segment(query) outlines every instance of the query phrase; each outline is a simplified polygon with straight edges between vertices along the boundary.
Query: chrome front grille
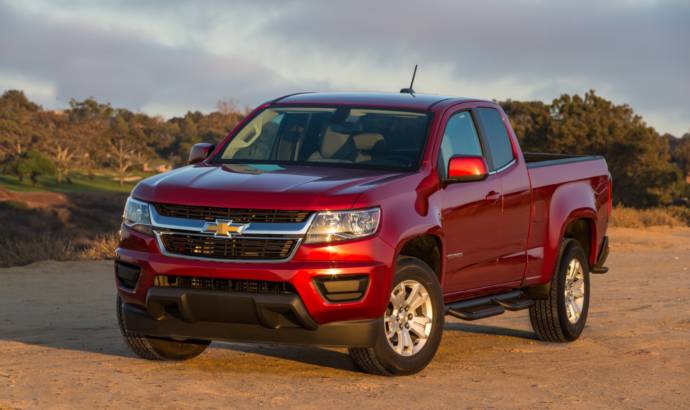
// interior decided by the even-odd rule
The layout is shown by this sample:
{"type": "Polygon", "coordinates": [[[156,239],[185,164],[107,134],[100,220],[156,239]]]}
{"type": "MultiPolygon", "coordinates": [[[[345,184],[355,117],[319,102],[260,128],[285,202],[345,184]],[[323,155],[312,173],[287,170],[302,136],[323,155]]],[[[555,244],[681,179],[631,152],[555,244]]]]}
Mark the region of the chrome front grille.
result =
{"type": "Polygon", "coordinates": [[[271,237],[244,237],[226,238],[195,234],[189,234],[177,232],[160,234],[161,241],[168,253],[177,255],[229,260],[283,260],[288,258],[292,253],[299,240],[298,238],[271,237]]]}
{"type": "Polygon", "coordinates": [[[316,213],[311,212],[274,210],[241,210],[226,208],[216,208],[154,204],[149,207],[152,224],[161,252],[167,256],[198,259],[213,260],[224,262],[281,262],[289,260],[294,254],[305,236],[316,213]],[[217,230],[220,223],[224,224],[226,230],[217,230]],[[227,231],[228,226],[238,228],[234,231],[227,231]]]}

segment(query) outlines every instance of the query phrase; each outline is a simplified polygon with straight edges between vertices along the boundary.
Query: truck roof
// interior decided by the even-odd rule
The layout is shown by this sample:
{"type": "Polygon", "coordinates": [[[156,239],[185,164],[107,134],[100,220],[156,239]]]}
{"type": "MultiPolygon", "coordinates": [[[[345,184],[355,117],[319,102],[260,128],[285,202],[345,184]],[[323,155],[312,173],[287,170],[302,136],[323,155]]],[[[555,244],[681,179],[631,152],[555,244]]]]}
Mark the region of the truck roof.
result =
{"type": "Polygon", "coordinates": [[[439,103],[443,102],[444,104],[468,101],[478,101],[474,98],[466,98],[427,94],[421,94],[370,92],[343,92],[313,93],[300,93],[284,96],[272,101],[272,104],[303,105],[339,105],[362,106],[392,108],[416,110],[428,110],[433,106],[439,103]]]}

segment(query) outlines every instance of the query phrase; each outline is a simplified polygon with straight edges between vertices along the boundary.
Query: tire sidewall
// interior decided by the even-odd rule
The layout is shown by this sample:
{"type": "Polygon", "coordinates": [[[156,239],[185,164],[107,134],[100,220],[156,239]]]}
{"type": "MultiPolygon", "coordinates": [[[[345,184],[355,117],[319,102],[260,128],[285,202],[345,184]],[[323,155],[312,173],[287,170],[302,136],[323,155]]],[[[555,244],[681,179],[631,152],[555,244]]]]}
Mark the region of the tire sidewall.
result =
{"type": "Polygon", "coordinates": [[[556,286],[557,297],[558,315],[562,330],[565,336],[569,340],[574,340],[578,338],[584,329],[587,319],[590,300],[590,283],[589,266],[584,251],[578,242],[571,240],[563,244],[565,248],[561,258],[558,273],[558,278],[556,286]],[[584,274],[585,288],[584,298],[582,312],[578,322],[572,324],[568,319],[566,311],[565,289],[567,268],[569,264],[573,259],[578,259],[583,269],[584,274]]]}
{"type": "Polygon", "coordinates": [[[444,306],[439,282],[437,277],[431,269],[423,262],[415,258],[405,258],[398,261],[391,291],[400,283],[406,280],[415,280],[425,287],[431,299],[434,317],[430,336],[422,350],[412,356],[401,356],[394,351],[387,341],[383,320],[380,321],[377,341],[374,348],[381,363],[390,373],[400,375],[416,373],[425,367],[433,359],[441,340],[444,323],[444,306]]]}

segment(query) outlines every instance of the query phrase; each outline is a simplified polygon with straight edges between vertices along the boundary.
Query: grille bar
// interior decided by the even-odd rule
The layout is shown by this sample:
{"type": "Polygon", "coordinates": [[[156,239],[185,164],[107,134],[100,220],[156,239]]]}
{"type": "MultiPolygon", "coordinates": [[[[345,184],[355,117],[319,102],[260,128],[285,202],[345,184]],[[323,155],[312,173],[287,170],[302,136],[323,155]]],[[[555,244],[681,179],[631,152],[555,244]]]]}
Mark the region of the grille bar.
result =
{"type": "Polygon", "coordinates": [[[210,221],[214,221],[217,219],[228,219],[238,223],[301,223],[306,221],[310,214],[310,211],[272,210],[220,208],[196,206],[165,204],[153,204],[160,215],[169,217],[210,221]]]}
{"type": "Polygon", "coordinates": [[[168,253],[187,256],[231,260],[280,260],[287,259],[300,239],[294,238],[278,237],[274,238],[268,237],[255,238],[251,237],[217,238],[212,236],[178,233],[168,233],[159,235],[162,243],[168,253]]]}
{"type": "Polygon", "coordinates": [[[230,279],[195,277],[165,275],[156,275],[154,278],[154,287],[209,290],[235,292],[259,294],[295,294],[296,292],[294,288],[290,283],[282,282],[230,279]]]}

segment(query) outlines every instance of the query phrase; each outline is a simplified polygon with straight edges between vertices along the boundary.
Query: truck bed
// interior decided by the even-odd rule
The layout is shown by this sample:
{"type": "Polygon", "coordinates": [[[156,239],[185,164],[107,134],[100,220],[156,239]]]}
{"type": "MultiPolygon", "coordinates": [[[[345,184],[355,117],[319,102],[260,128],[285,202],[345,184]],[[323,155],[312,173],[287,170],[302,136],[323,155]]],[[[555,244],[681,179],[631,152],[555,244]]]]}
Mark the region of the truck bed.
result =
{"type": "Polygon", "coordinates": [[[609,171],[604,157],[595,155],[576,155],[541,153],[523,153],[533,189],[582,180],[588,180],[595,193],[601,194],[605,184],[608,180],[609,171]]]}
{"type": "Polygon", "coordinates": [[[535,168],[563,164],[596,160],[603,160],[604,157],[596,155],[582,155],[560,154],[544,153],[524,152],[523,155],[528,168],[535,168]]]}
{"type": "MultiPolygon", "coordinates": [[[[533,210],[528,247],[532,252],[549,246],[554,247],[561,232],[549,230],[550,223],[563,209],[570,208],[562,204],[580,204],[579,209],[595,209],[597,216],[593,218],[596,237],[593,244],[597,250],[602,242],[608,220],[607,205],[609,201],[610,176],[605,159],[601,156],[589,156],[535,153],[523,153],[532,188],[533,210]],[[556,235],[550,239],[549,234],[556,235]]],[[[526,281],[543,281],[550,276],[554,260],[535,258],[528,262],[526,281]]],[[[543,255],[557,255],[556,248],[552,248],[543,255]]],[[[536,253],[541,255],[541,250],[536,253]]]]}

